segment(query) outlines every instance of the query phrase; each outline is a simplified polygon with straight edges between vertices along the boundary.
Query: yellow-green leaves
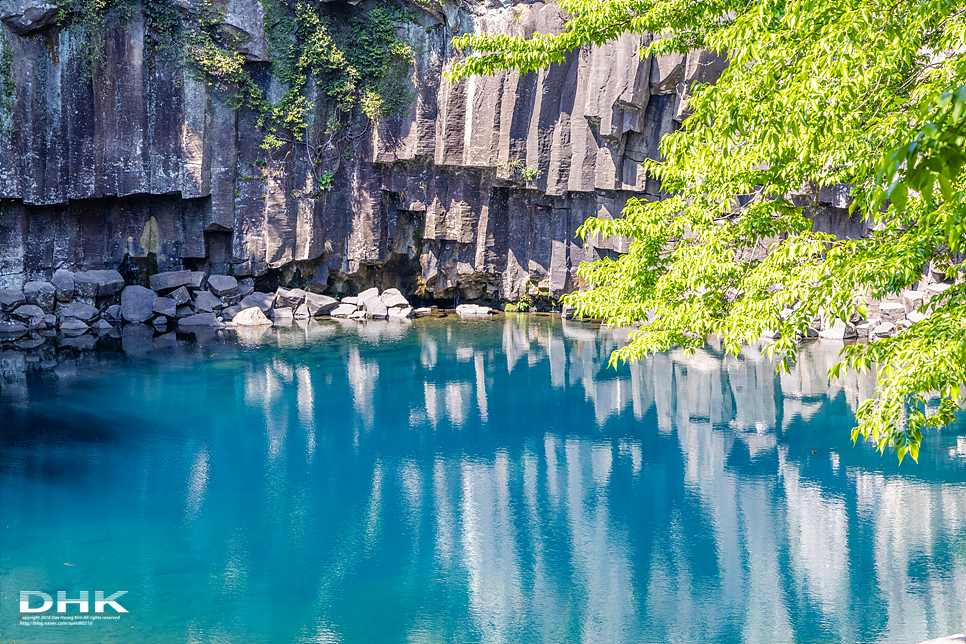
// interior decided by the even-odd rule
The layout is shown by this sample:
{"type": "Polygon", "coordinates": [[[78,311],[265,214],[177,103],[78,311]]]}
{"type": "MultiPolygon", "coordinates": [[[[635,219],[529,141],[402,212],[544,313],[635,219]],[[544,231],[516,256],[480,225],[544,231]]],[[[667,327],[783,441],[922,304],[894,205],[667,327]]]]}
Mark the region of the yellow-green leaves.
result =
{"type": "MultiPolygon", "coordinates": [[[[966,69],[962,44],[966,38],[966,0],[566,0],[560,5],[570,16],[563,34],[522,36],[468,36],[457,41],[471,56],[453,71],[455,78],[507,69],[531,72],[580,47],[592,46],[626,32],[663,34],[642,50],[641,55],[706,47],[727,53],[730,63],[716,84],[691,87],[688,105],[694,114],[662,142],[663,161],[644,164],[673,198],[650,203],[630,201],[621,220],[588,220],[580,230],[582,235],[621,235],[634,239],[626,256],[581,265],[579,273],[589,289],[569,297],[584,315],[605,318],[613,324],[642,323],[629,344],[614,354],[614,360],[628,360],[676,346],[693,350],[714,334],[733,352],[767,332],[781,336],[765,349],[786,367],[815,320],[851,322],[853,315],[868,315],[866,302],[901,293],[920,280],[928,267],[945,267],[948,279],[955,277],[966,230],[963,190],[966,183],[966,69]],[[842,239],[818,231],[832,221],[860,236],[842,239]],[[830,205],[826,190],[850,188],[851,203],[830,205]]],[[[838,378],[849,369],[879,369],[876,394],[859,409],[856,433],[903,457],[917,458],[923,430],[948,423],[963,403],[960,384],[966,381],[966,293],[953,285],[920,312],[927,317],[891,338],[849,347],[830,375],[838,378]]]]}

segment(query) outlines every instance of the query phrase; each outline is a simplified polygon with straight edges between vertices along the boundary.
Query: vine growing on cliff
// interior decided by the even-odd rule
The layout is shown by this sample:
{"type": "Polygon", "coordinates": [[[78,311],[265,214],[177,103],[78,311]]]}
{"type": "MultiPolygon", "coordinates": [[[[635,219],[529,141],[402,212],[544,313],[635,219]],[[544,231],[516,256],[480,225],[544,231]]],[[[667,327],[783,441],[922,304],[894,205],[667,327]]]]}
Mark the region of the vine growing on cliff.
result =
{"type": "Polygon", "coordinates": [[[966,1],[953,0],[559,0],[567,21],[563,33],[515,37],[501,35],[465,36],[455,42],[474,53],[452,72],[455,78],[507,69],[531,72],[564,59],[578,48],[602,44],[626,33],[647,35],[641,56],[710,50],[730,62],[716,84],[692,87],[686,105],[694,113],[661,143],[662,159],[643,161],[644,170],[660,179],[669,198],[647,202],[631,198],[620,220],[588,219],[579,231],[584,236],[621,236],[632,240],[627,255],[581,264],[579,274],[589,288],[567,298],[583,314],[621,326],[639,323],[628,344],[612,354],[613,364],[679,346],[690,352],[703,347],[708,336],[719,336],[733,355],[765,336],[772,338],[763,349],[787,370],[795,359],[798,341],[817,318],[847,326],[857,318],[870,318],[869,303],[903,294],[929,271],[945,280],[914,312],[921,319],[893,336],[846,347],[829,376],[877,368],[876,392],[859,407],[853,439],[863,436],[903,457],[917,458],[924,429],[947,426],[966,403],[966,284],[962,262],[966,231],[966,1]],[[818,229],[819,191],[838,186],[850,187],[851,215],[868,223],[869,235],[845,240],[818,229]]]}
{"type": "MultiPolygon", "coordinates": [[[[13,105],[13,99],[15,88],[12,65],[13,61],[13,53],[12,49],[6,41],[4,34],[0,31],[0,125],[9,119],[13,105]]],[[[9,125],[5,123],[3,130],[7,129],[9,125]]]]}
{"type": "Polygon", "coordinates": [[[273,74],[287,88],[279,100],[271,102],[257,82],[232,30],[225,28],[225,8],[214,0],[201,0],[192,5],[189,18],[181,18],[172,0],[101,0],[63,0],[59,24],[81,31],[81,54],[92,71],[103,55],[103,38],[114,21],[128,21],[140,7],[145,15],[145,40],[154,55],[186,62],[199,78],[222,89],[231,108],[251,108],[258,127],[263,129],[265,149],[274,150],[290,141],[309,146],[314,167],[326,143],[317,141],[311,127],[318,100],[332,102],[337,110],[322,133],[332,141],[335,136],[347,137],[341,125],[357,107],[370,122],[406,113],[415,97],[408,72],[416,57],[414,50],[397,35],[397,25],[414,18],[407,10],[387,1],[366,12],[336,20],[320,3],[297,0],[262,0],[273,74]]]}

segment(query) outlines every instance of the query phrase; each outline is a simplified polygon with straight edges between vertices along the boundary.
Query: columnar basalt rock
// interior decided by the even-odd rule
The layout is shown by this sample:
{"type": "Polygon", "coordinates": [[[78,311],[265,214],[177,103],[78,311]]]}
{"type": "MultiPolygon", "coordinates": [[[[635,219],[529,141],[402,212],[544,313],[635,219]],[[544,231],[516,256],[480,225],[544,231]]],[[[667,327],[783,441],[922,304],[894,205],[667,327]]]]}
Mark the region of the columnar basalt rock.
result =
{"type": "MultiPolygon", "coordinates": [[[[440,15],[421,10],[398,31],[417,53],[410,73],[414,98],[407,113],[372,124],[356,110],[341,148],[315,136],[320,163],[312,163],[304,145],[288,144],[267,155],[251,109],[232,109],[226,89],[198,80],[191,66],[160,56],[145,43],[146,19],[136,10],[126,23],[111,24],[97,47],[102,56],[92,74],[84,64],[80,32],[50,19],[52,7],[37,0],[18,0],[0,12],[0,31],[12,54],[16,89],[0,142],[0,287],[20,287],[62,269],[77,272],[81,294],[94,290],[89,271],[116,270],[127,257],[142,267],[155,261],[168,282],[148,284],[160,293],[180,286],[201,287],[178,268],[257,279],[277,269],[284,285],[316,284],[332,293],[374,285],[385,289],[411,277],[427,296],[513,299],[539,293],[556,296],[577,286],[574,270],[581,261],[626,250],[626,240],[576,240],[575,231],[589,216],[616,217],[630,197],[660,198],[660,184],[640,170],[642,159],[659,157],[658,143],[686,116],[685,100],[691,83],[713,81],[726,63],[705,52],[652,59],[637,55],[643,39],[634,35],[574,53],[563,63],[524,77],[512,72],[450,84],[445,75],[462,54],[451,47],[452,37],[467,32],[528,34],[561,30],[565,22],[556,4],[465,5],[440,15]],[[331,186],[317,190],[316,175],[331,172],[331,186]]],[[[269,59],[262,6],[253,0],[233,0],[225,5],[222,25],[252,68],[269,59]]],[[[310,123],[324,124],[335,108],[309,88],[310,123]]],[[[266,70],[252,74],[268,96],[279,96],[280,85],[266,70]]],[[[365,2],[340,8],[341,16],[370,10],[365,2]]],[[[183,20],[192,20],[193,2],[177,2],[183,20]]],[[[61,274],[57,297],[69,301],[66,274],[61,274]]],[[[124,282],[96,285],[96,298],[124,282]]]]}

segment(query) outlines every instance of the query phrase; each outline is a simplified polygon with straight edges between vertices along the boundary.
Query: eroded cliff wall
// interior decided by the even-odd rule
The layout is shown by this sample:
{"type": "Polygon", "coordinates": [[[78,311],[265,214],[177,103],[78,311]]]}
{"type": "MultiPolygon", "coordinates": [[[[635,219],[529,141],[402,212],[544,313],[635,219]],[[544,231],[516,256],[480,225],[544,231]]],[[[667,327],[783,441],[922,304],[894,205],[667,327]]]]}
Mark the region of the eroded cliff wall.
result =
{"type": "MultiPolygon", "coordinates": [[[[372,123],[357,109],[340,138],[326,137],[322,126],[337,109],[313,83],[306,88],[314,147],[289,142],[270,154],[261,147],[263,137],[251,108],[230,106],[230,89],[205,80],[180,58],[159,55],[146,35],[153,28],[141,7],[110,23],[100,39],[87,40],[68,24],[58,25],[58,7],[33,0],[1,0],[0,25],[13,91],[0,110],[0,287],[19,287],[26,281],[50,276],[58,268],[85,270],[117,267],[125,256],[156,259],[160,270],[183,267],[266,277],[285,284],[308,283],[338,291],[399,285],[439,298],[518,298],[539,293],[556,296],[575,287],[578,262],[624,250],[622,240],[580,242],[574,232],[587,217],[615,217],[629,197],[660,198],[660,184],[641,171],[640,160],[657,157],[660,138],[678,126],[685,115],[685,95],[693,81],[714,81],[725,62],[704,52],[660,59],[639,58],[640,36],[626,36],[605,46],[574,51],[564,63],[527,76],[510,73],[450,84],[445,74],[462,54],[451,47],[452,38],[465,32],[527,34],[562,30],[564,18],[556,4],[495,2],[471,6],[445,5],[433,11],[412,7],[412,19],[398,24],[398,35],[416,52],[409,79],[414,97],[406,114],[372,123]],[[326,190],[318,189],[319,167],[332,175],[326,190]],[[96,47],[100,59],[91,67],[84,52],[96,47]],[[537,173],[531,182],[521,176],[524,168],[537,173]]],[[[220,0],[223,28],[230,31],[250,73],[269,98],[275,100],[287,89],[272,75],[264,7],[255,0],[220,0]]],[[[351,20],[374,6],[333,1],[326,5],[339,20],[351,20]]],[[[197,7],[185,0],[177,4],[181,18],[189,21],[197,7]]]]}

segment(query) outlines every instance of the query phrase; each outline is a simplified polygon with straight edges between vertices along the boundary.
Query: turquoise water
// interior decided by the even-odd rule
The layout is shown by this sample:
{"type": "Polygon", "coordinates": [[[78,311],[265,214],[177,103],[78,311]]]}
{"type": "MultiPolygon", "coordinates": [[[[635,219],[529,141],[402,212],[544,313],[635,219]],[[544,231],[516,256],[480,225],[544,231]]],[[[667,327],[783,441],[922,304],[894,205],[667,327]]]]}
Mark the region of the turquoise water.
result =
{"type": "Polygon", "coordinates": [[[606,366],[621,333],[540,316],[512,315],[485,321],[420,319],[412,323],[325,322],[229,337],[125,337],[119,352],[61,350],[56,368],[6,352],[0,395],[0,642],[428,643],[873,642],[906,643],[962,631],[966,617],[966,426],[929,436],[917,466],[849,441],[854,408],[872,383],[856,378],[830,388],[823,373],[838,349],[834,344],[811,344],[793,374],[779,376],[754,353],[723,361],[713,348],[694,357],[672,352],[616,371],[606,366]],[[58,592],[128,591],[119,601],[130,613],[115,621],[83,625],[21,626],[19,591],[58,592]]]}

